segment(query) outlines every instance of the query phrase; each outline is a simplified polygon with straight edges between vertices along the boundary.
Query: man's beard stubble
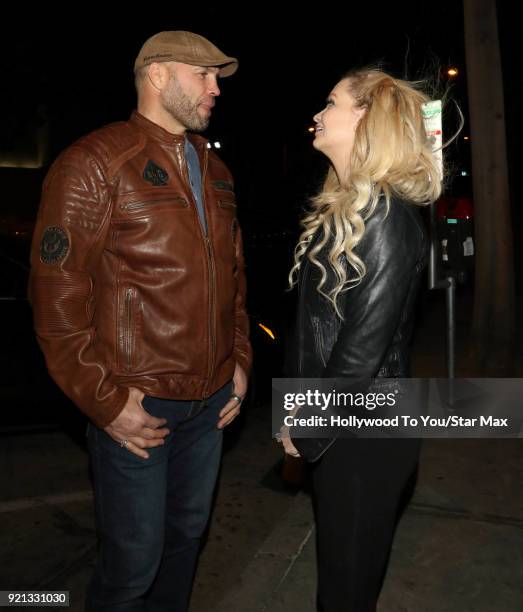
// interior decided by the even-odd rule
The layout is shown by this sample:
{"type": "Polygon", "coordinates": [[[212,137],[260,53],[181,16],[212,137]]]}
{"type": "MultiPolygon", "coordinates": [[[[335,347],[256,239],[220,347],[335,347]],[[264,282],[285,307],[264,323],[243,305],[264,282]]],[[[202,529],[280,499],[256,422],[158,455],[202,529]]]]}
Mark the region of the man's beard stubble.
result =
{"type": "Polygon", "coordinates": [[[165,109],[175,119],[189,130],[195,132],[203,132],[208,126],[209,122],[209,118],[204,118],[197,114],[197,107],[183,91],[179,83],[173,74],[168,86],[162,93],[162,102],[165,109]]]}

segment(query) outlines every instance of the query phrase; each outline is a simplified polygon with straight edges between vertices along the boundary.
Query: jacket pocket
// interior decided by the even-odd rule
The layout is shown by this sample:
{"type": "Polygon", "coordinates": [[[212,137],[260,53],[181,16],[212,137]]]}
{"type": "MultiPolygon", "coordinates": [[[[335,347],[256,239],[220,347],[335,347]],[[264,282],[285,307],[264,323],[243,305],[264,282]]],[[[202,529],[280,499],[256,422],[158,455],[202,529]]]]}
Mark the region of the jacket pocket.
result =
{"type": "Polygon", "coordinates": [[[165,194],[164,196],[147,199],[132,199],[120,203],[121,210],[130,212],[143,210],[152,207],[160,205],[167,205],[169,206],[187,208],[189,205],[187,199],[181,196],[176,196],[165,194]]]}
{"type": "Polygon", "coordinates": [[[235,202],[231,199],[222,199],[218,200],[218,206],[222,209],[235,211],[237,207],[235,202]]]}
{"type": "Polygon", "coordinates": [[[136,290],[130,287],[124,288],[121,305],[120,330],[119,339],[121,360],[120,358],[121,369],[126,372],[133,371],[136,339],[136,290]]]}

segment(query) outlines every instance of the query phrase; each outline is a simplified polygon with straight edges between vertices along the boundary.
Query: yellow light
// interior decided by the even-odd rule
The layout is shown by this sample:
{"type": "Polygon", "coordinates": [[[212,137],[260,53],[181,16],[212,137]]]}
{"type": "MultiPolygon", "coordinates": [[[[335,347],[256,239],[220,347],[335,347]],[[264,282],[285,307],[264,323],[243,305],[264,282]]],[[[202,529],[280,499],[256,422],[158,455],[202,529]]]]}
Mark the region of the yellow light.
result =
{"type": "Polygon", "coordinates": [[[308,130],[311,134],[312,133],[315,131],[315,128],[313,127],[309,127],[308,130]]]}
{"type": "Polygon", "coordinates": [[[469,140],[469,138],[470,137],[466,136],[465,135],[464,140],[469,140]]]}
{"type": "Polygon", "coordinates": [[[451,77],[456,77],[458,74],[459,73],[457,68],[453,67],[452,67],[448,69],[447,74],[451,77]]]}
{"type": "Polygon", "coordinates": [[[275,340],[275,336],[273,332],[267,327],[260,323],[258,323],[259,327],[265,331],[273,340],[275,340]]]}

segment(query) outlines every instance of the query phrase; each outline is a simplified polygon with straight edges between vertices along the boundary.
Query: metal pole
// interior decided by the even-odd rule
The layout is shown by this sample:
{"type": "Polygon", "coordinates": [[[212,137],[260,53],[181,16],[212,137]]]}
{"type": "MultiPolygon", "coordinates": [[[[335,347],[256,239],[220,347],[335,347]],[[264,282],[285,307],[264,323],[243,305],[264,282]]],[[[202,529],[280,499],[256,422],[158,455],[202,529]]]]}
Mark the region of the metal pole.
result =
{"type": "Polygon", "coordinates": [[[436,205],[434,202],[430,204],[430,233],[431,237],[429,254],[428,277],[428,286],[430,290],[438,288],[438,247],[436,225],[436,205]]]}
{"type": "Polygon", "coordinates": [[[446,291],[447,328],[447,360],[448,394],[448,405],[450,410],[454,410],[454,401],[455,397],[454,390],[455,366],[455,305],[456,279],[453,277],[447,277],[448,285],[446,291]]]}
{"type": "Polygon", "coordinates": [[[456,282],[455,278],[450,276],[446,279],[448,283],[446,291],[447,328],[447,362],[448,378],[452,380],[455,376],[455,296],[456,282]]]}

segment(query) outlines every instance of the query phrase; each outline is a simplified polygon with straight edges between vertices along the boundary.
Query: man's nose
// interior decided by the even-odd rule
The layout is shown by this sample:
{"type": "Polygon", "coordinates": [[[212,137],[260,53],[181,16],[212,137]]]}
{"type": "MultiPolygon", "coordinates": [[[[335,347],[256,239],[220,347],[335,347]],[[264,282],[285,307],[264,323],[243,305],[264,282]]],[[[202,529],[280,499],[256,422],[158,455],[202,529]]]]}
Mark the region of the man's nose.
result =
{"type": "Polygon", "coordinates": [[[213,76],[210,82],[209,89],[209,94],[215,97],[219,96],[221,92],[220,91],[217,80],[217,77],[213,75],[213,76]]]}

